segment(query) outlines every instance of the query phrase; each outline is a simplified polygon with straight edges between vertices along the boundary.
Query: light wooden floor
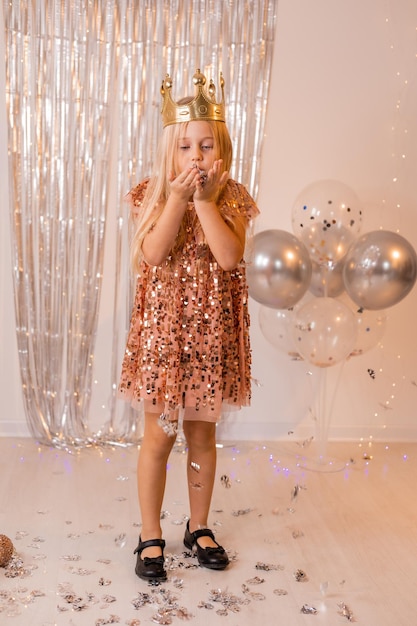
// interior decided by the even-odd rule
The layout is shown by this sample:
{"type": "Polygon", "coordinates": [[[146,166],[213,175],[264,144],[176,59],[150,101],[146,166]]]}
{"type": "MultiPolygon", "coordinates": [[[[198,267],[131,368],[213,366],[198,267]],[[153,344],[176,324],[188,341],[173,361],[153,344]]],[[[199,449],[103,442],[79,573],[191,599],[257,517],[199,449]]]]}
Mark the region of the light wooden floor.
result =
{"type": "Polygon", "coordinates": [[[417,443],[374,444],[371,448],[354,443],[328,443],[326,461],[318,464],[313,445],[303,446],[295,442],[243,443],[219,448],[218,471],[211,522],[219,542],[227,548],[233,561],[225,572],[213,572],[195,566],[195,559],[184,555],[182,541],[187,513],[186,454],[179,444],[170,459],[163,525],[170,567],[168,582],[153,588],[135,577],[133,552],[140,529],[135,480],[136,450],[130,447],[85,449],[75,453],[38,446],[35,440],[0,438],[0,532],[10,537],[21,560],[20,577],[8,577],[9,569],[0,568],[0,624],[26,626],[127,624],[133,626],[156,623],[179,624],[188,619],[195,625],[324,625],[335,626],[353,621],[364,626],[414,626],[417,622],[417,443]],[[303,606],[318,613],[302,613],[303,606]]]}

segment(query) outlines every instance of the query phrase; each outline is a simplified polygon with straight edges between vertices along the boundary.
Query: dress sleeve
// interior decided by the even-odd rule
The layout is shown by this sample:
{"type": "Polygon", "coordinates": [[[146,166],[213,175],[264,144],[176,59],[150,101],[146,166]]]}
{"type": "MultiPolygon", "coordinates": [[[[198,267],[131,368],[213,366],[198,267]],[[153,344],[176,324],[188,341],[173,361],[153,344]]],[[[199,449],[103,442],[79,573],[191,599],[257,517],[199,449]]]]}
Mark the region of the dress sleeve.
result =
{"type": "Polygon", "coordinates": [[[146,179],[134,187],[128,192],[124,198],[130,210],[130,216],[133,221],[136,221],[140,215],[144,197],[147,187],[149,179],[146,179]]]}
{"type": "Polygon", "coordinates": [[[229,178],[220,200],[220,205],[221,211],[226,220],[234,221],[234,220],[243,218],[247,224],[259,214],[259,210],[254,200],[243,185],[229,178]]]}

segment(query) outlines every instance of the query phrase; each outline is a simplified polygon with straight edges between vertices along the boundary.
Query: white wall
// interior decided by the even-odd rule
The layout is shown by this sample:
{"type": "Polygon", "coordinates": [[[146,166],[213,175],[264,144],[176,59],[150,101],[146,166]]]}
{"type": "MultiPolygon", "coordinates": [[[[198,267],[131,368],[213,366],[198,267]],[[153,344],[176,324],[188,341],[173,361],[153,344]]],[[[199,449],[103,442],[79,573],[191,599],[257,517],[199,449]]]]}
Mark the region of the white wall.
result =
{"type": "MultiPolygon", "coordinates": [[[[380,227],[400,232],[417,248],[417,81],[415,68],[417,51],[417,2],[410,0],[279,0],[276,41],[258,201],[261,211],[256,230],[278,228],[291,231],[291,209],[296,196],[309,183],[325,179],[336,179],[352,187],[362,200],[364,215],[363,233],[380,227]]],[[[401,303],[390,309],[383,345],[326,371],[327,396],[317,409],[330,412],[330,436],[334,438],[357,438],[416,439],[417,373],[417,342],[413,315],[417,302],[417,287],[401,303]],[[367,369],[375,369],[375,379],[369,376],[367,369]]],[[[316,433],[311,408],[317,405],[317,390],[324,372],[301,362],[294,362],[271,346],[263,336],[258,323],[259,305],[251,299],[254,390],[252,407],[229,417],[218,431],[222,438],[256,439],[288,437],[308,437],[316,433]]],[[[0,293],[1,301],[0,336],[2,351],[0,378],[1,394],[0,431],[2,435],[27,433],[21,398],[13,322],[13,304],[8,226],[6,218],[0,221],[0,293]]],[[[4,110],[0,106],[0,171],[5,172],[7,164],[4,110]]],[[[0,204],[4,217],[8,214],[7,185],[0,186],[0,204]]],[[[4,93],[4,75],[0,69],[0,89],[4,93]]],[[[108,311],[102,311],[103,321],[111,315],[111,302],[108,311]]],[[[96,401],[101,412],[107,396],[96,401]]],[[[96,378],[103,379],[98,368],[96,378]]]]}
{"type": "MultiPolygon", "coordinates": [[[[280,0],[275,51],[258,201],[262,214],[256,229],[280,228],[291,232],[291,211],[294,200],[306,185],[318,180],[333,179],[344,182],[356,191],[362,201],[364,213],[362,233],[379,228],[397,230],[417,248],[417,36],[417,3],[413,0],[382,2],[375,0],[280,0]]],[[[336,438],[370,438],[415,439],[417,434],[417,336],[415,330],[416,286],[408,297],[391,309],[382,346],[349,361],[343,366],[327,369],[327,400],[318,407],[329,413],[330,436],[336,438]],[[373,380],[368,373],[368,368],[377,372],[373,380]]],[[[258,322],[259,305],[252,301],[252,331],[254,355],[254,376],[262,386],[255,386],[252,406],[227,432],[287,438],[290,430],[300,437],[315,435],[315,422],[308,407],[314,405],[321,372],[301,363],[295,363],[272,347],[262,335],[258,322]]]]}

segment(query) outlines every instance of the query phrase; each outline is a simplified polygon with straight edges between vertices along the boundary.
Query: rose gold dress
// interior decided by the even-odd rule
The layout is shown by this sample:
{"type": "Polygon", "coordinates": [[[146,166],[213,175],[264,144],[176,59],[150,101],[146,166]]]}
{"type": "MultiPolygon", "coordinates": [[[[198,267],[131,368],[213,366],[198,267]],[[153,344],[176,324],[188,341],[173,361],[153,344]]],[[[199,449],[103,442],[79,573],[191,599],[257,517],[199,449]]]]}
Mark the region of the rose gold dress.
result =
{"type": "MultiPolygon", "coordinates": [[[[137,281],[136,293],[119,386],[119,396],[137,406],[144,399],[146,410],[162,413],[169,419],[174,419],[178,409],[184,409],[183,418],[216,421],[220,418],[223,402],[238,408],[250,404],[251,390],[251,359],[249,329],[248,296],[244,260],[232,271],[225,271],[219,267],[208,246],[201,238],[193,203],[189,203],[185,217],[187,224],[185,245],[177,256],[168,258],[161,266],[151,266],[142,260],[137,281]]],[[[259,212],[254,201],[243,186],[229,179],[219,202],[221,213],[226,219],[243,218],[249,223],[259,212]]],[[[135,212],[139,213],[147,184],[145,180],[130,192],[135,212]]]]}

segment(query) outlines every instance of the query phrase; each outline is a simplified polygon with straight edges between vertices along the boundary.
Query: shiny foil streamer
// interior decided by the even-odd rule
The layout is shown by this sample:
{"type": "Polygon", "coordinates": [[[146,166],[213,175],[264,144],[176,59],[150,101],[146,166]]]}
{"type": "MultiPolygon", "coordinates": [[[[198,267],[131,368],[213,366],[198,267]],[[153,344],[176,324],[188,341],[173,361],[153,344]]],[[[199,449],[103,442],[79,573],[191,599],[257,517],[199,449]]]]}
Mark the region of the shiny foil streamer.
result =
{"type": "Polygon", "coordinates": [[[103,266],[104,242],[108,188],[111,118],[109,106],[116,71],[114,49],[116,30],[114,2],[99,3],[79,1],[65,2],[37,0],[29,3],[4,2],[4,15],[6,30],[6,92],[9,129],[9,178],[13,248],[16,328],[24,401],[29,428],[33,436],[46,443],[79,442],[89,437],[88,414],[91,392],[94,349],[103,266]]]}
{"type": "Polygon", "coordinates": [[[140,416],[127,405],[115,399],[132,303],[133,281],[129,276],[128,250],[131,231],[123,196],[135,184],[150,173],[161,128],[159,87],[166,72],[172,76],[174,97],[179,98],[190,93],[192,75],[198,67],[217,84],[220,70],[224,74],[227,122],[234,146],[234,164],[230,175],[245,185],[256,200],[271,67],[278,0],[229,2],[214,0],[35,0],[28,3],[3,1],[6,45],[6,93],[9,130],[9,190],[14,261],[14,285],[18,347],[25,408],[30,432],[43,443],[66,448],[99,444],[127,445],[140,439],[140,416]],[[113,312],[111,320],[105,319],[107,354],[99,357],[109,365],[108,394],[98,402],[106,411],[101,428],[96,433],[91,427],[91,403],[100,309],[100,299],[106,280],[110,290],[113,312]],[[107,248],[111,248],[115,263],[105,276],[107,248]]]}

